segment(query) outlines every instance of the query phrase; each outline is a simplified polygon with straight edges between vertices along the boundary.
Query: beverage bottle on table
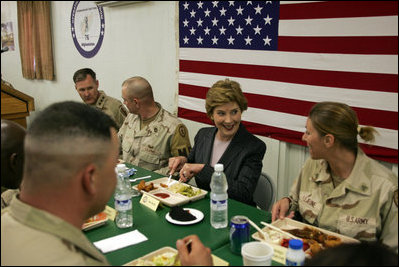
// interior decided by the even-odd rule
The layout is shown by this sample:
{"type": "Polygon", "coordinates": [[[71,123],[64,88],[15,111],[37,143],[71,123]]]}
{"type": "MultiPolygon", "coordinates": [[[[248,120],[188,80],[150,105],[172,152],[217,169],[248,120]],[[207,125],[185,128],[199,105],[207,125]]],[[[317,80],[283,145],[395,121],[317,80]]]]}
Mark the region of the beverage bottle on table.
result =
{"type": "Polygon", "coordinates": [[[212,176],[210,186],[211,190],[210,199],[210,211],[211,209],[210,219],[212,227],[217,229],[219,228],[223,228],[227,227],[228,221],[228,196],[227,192],[228,186],[226,177],[223,171],[223,164],[216,164],[214,167],[214,172],[212,176]]]}
{"type": "Polygon", "coordinates": [[[289,241],[289,246],[286,255],[286,266],[300,266],[304,265],[305,257],[305,253],[303,250],[303,244],[302,240],[296,239],[292,239],[290,240],[289,241]]]}
{"type": "MultiPolygon", "coordinates": [[[[115,202],[115,207],[117,214],[115,220],[117,227],[122,228],[127,228],[132,226],[133,224],[132,202],[131,197],[132,197],[130,187],[128,188],[125,181],[125,170],[126,168],[124,164],[118,164],[116,168],[117,174],[117,183],[114,196],[115,202]]],[[[130,180],[129,183],[130,185],[130,180]]]]}

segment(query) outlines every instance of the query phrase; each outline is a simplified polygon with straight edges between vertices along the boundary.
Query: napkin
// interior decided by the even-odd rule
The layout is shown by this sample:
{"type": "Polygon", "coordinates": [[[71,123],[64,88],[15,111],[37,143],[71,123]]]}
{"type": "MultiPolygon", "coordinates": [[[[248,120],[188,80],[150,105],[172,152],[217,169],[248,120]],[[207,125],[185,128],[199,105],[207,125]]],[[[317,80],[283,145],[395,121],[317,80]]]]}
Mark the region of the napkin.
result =
{"type": "Polygon", "coordinates": [[[93,243],[102,253],[106,253],[117,250],[122,248],[148,240],[148,238],[140,232],[137,230],[135,230],[130,232],[122,234],[112,237],[98,241],[93,243]]]}

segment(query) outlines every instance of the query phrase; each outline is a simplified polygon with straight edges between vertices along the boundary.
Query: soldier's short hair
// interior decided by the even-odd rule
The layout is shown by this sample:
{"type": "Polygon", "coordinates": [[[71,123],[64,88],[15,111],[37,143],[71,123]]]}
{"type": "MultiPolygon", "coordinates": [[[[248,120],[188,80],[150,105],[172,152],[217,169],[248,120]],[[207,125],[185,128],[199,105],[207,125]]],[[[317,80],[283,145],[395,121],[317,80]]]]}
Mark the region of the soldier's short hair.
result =
{"type": "Polygon", "coordinates": [[[38,115],[29,126],[25,140],[25,156],[24,173],[31,176],[67,176],[72,172],[76,171],[87,163],[92,162],[101,166],[107,156],[111,142],[112,137],[110,128],[114,128],[117,132],[117,126],[110,116],[99,110],[86,104],[72,101],[66,101],[53,104],[42,111],[38,115]]]}
{"type": "Polygon", "coordinates": [[[96,81],[96,74],[92,69],[88,68],[82,68],[84,69],[80,69],[74,73],[73,78],[74,83],[76,83],[80,81],[82,81],[86,79],[87,75],[89,75],[94,79],[92,80],[96,81]]]}

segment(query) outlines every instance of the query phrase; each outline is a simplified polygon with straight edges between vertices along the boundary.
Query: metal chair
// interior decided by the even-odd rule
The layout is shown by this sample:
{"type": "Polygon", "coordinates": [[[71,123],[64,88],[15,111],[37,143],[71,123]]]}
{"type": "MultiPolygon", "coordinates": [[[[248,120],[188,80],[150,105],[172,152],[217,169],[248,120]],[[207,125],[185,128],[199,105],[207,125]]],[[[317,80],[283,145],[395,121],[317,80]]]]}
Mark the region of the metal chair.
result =
{"type": "Polygon", "coordinates": [[[265,173],[261,173],[259,180],[254,193],[253,195],[253,199],[257,206],[259,208],[263,210],[270,211],[275,200],[276,194],[276,188],[274,183],[272,179],[265,173]]]}

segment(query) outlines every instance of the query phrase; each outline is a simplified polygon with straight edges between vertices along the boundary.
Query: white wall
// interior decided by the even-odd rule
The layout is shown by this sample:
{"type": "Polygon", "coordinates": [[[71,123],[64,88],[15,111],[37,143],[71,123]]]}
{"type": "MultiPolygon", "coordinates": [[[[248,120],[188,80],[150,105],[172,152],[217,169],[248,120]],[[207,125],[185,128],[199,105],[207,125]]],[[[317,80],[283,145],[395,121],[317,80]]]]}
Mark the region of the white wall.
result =
{"type": "MultiPolygon", "coordinates": [[[[108,95],[121,99],[121,83],[126,79],[132,76],[139,75],[147,78],[152,85],[156,100],[162,104],[164,108],[175,114],[177,113],[178,73],[177,2],[167,1],[149,1],[117,7],[104,7],[105,25],[105,33],[102,46],[95,57],[87,59],[80,55],[73,43],[70,28],[70,18],[73,1],[62,1],[52,2],[52,26],[55,69],[56,80],[52,81],[29,80],[22,78],[18,42],[17,10],[15,1],[1,1],[1,23],[11,21],[13,25],[15,40],[15,50],[1,54],[1,70],[3,79],[11,83],[17,89],[35,98],[36,111],[31,113],[28,123],[34,117],[37,112],[42,110],[50,104],[58,101],[69,100],[82,101],[74,89],[72,77],[76,70],[85,67],[90,67],[96,72],[100,83],[100,89],[105,90],[108,95]]],[[[263,171],[269,174],[275,181],[277,185],[277,198],[286,195],[290,186],[308,155],[307,148],[259,136],[267,144],[267,151],[263,161],[263,171]]],[[[189,130],[192,143],[198,129],[206,125],[183,119],[189,130]]],[[[398,174],[397,165],[383,163],[389,168],[398,174]]]]}

